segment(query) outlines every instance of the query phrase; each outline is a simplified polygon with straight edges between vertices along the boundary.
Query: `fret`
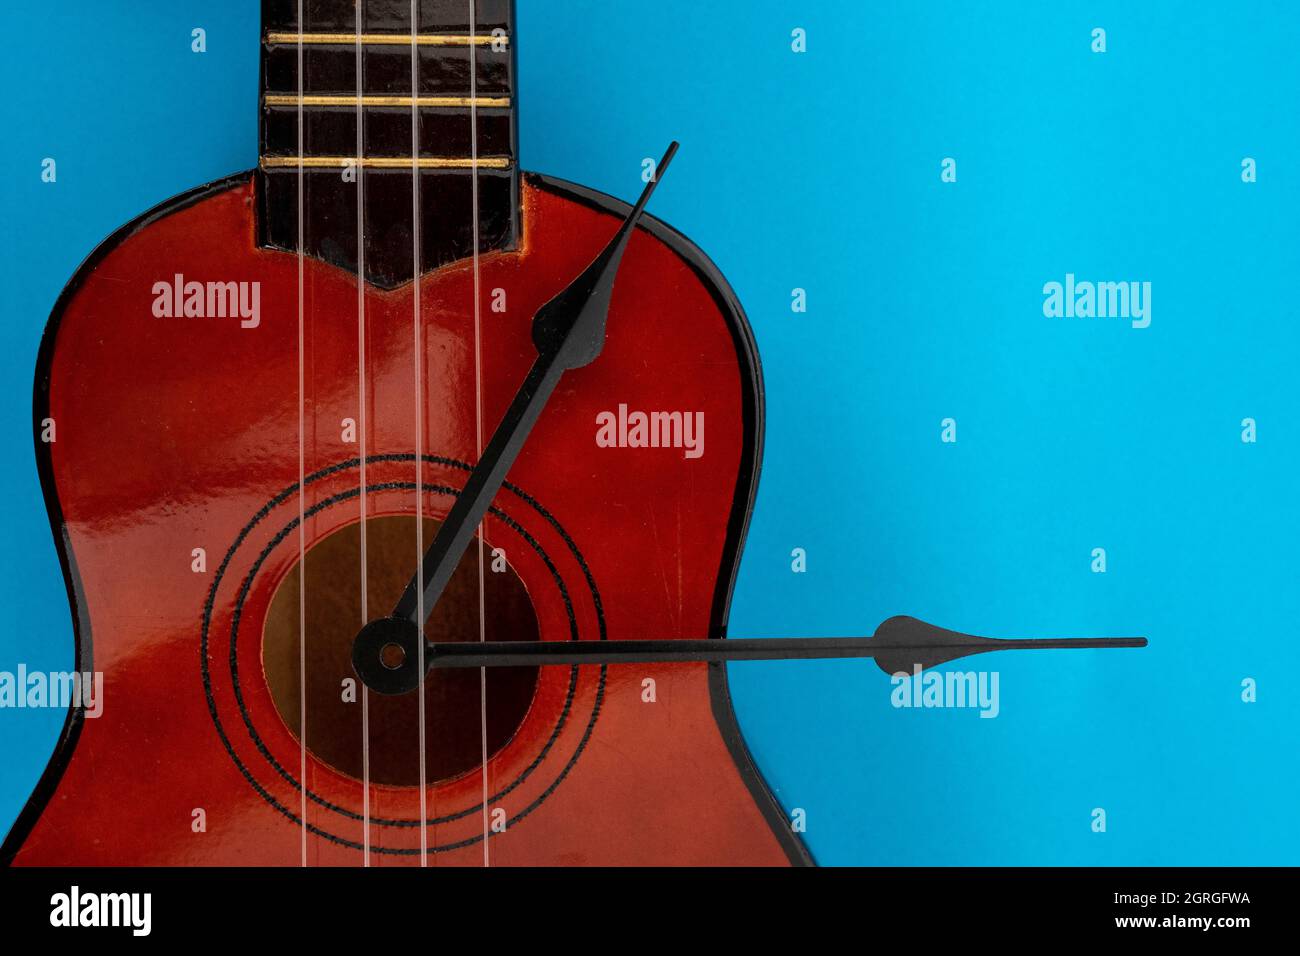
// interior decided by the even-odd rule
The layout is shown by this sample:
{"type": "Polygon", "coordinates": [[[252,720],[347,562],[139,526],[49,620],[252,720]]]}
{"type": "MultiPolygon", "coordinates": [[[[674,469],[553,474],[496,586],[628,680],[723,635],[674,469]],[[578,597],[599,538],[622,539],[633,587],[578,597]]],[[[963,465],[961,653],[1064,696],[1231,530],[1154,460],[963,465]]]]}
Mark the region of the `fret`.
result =
{"type": "MultiPolygon", "coordinates": [[[[263,105],[261,154],[274,156],[303,155],[353,155],[356,151],[356,133],[358,118],[363,124],[365,152],[374,155],[411,155],[412,112],[410,107],[390,107],[320,106],[300,111],[295,105],[263,105]],[[301,120],[303,143],[299,147],[299,124],[301,120]]],[[[420,113],[418,156],[470,156],[475,150],[471,136],[470,111],[462,107],[425,107],[420,113]]],[[[513,110],[506,108],[476,109],[477,151],[482,156],[513,156],[515,151],[513,110]]]]}
{"type": "MultiPolygon", "coordinates": [[[[303,32],[356,34],[356,0],[303,0],[303,32]]],[[[469,5],[467,0],[419,0],[415,32],[422,34],[468,34],[469,5]]],[[[410,0],[360,0],[362,7],[362,34],[412,34],[410,0]]],[[[475,7],[476,33],[487,34],[497,28],[509,30],[513,22],[513,0],[477,0],[475,7]]],[[[298,32],[297,19],[298,0],[263,0],[263,28],[269,32],[298,32]]]]}
{"type": "Polygon", "coordinates": [[[413,25],[410,0],[302,0],[300,24],[298,0],[262,0],[258,229],[261,246],[292,252],[298,248],[300,211],[304,253],[354,271],[357,263],[357,179],[363,179],[366,280],[388,289],[412,278],[412,196],[419,179],[421,271],[471,256],[477,232],[479,252],[515,249],[519,230],[519,174],[516,149],[514,7],[512,0],[477,0],[472,32],[467,0],[420,0],[413,25]],[[411,57],[417,57],[414,89],[411,57]]]}
{"type": "MultiPolygon", "coordinates": [[[[469,94],[471,49],[466,47],[420,47],[419,90],[411,90],[411,50],[409,46],[368,47],[364,53],[362,92],[371,95],[430,95],[463,96],[469,94]]],[[[304,94],[355,94],[358,90],[355,49],[347,46],[315,46],[303,48],[304,94]]],[[[512,95],[513,67],[511,53],[495,53],[489,48],[477,47],[473,49],[477,95],[498,97],[512,95]]],[[[264,92],[279,94],[295,94],[298,90],[298,48],[293,46],[263,47],[264,92]]]]}
{"type": "Polygon", "coordinates": [[[490,109],[509,108],[511,104],[510,97],[426,96],[413,97],[403,96],[365,95],[360,97],[346,94],[306,95],[300,98],[295,94],[264,94],[263,103],[268,106],[341,107],[393,107],[464,108],[490,109]]]}
{"type": "Polygon", "coordinates": [[[381,157],[371,156],[359,158],[347,156],[262,156],[261,165],[263,169],[306,168],[337,168],[358,167],[370,169],[401,170],[411,170],[415,164],[421,169],[509,169],[513,165],[510,157],[480,157],[476,159],[465,157],[419,157],[413,162],[410,156],[381,157]]]}
{"type": "MultiPolygon", "coordinates": [[[[509,35],[489,33],[470,35],[446,34],[396,34],[360,34],[360,43],[364,46],[402,46],[409,47],[413,44],[420,46],[436,46],[440,47],[469,46],[509,45],[509,35]]],[[[305,45],[343,45],[355,47],[358,40],[358,34],[336,33],[311,33],[307,34],[272,32],[266,35],[265,42],[269,45],[296,45],[300,42],[305,45]]]]}

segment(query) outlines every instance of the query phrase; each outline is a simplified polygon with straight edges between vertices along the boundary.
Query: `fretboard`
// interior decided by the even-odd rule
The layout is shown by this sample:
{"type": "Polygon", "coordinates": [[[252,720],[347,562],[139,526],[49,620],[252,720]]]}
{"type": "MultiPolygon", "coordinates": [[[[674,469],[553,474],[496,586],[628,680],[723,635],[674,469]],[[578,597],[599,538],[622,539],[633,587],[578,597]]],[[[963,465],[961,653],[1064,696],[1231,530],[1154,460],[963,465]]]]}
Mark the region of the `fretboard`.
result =
{"type": "Polygon", "coordinates": [[[412,31],[411,0],[301,0],[303,24],[298,23],[300,0],[263,0],[259,229],[262,246],[297,251],[301,212],[302,252],[356,272],[360,260],[367,280],[387,289],[409,280],[414,273],[413,194],[418,179],[421,272],[470,256],[475,246],[475,207],[479,252],[515,248],[519,225],[519,184],[516,157],[514,0],[476,0],[472,26],[470,0],[419,0],[416,29],[412,31]],[[417,59],[416,85],[412,84],[412,32],[417,59]],[[359,191],[363,229],[358,229],[359,191]],[[358,234],[365,238],[359,257],[358,234]],[[361,67],[358,80],[358,33],[361,67]]]}

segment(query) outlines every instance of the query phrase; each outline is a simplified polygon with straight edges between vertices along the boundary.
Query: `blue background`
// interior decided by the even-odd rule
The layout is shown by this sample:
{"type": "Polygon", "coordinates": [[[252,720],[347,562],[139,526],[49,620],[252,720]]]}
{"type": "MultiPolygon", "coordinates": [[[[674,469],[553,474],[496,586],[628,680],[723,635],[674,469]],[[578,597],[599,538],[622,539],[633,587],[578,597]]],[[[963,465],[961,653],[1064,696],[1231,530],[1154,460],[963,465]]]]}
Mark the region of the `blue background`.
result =
{"type": "MultiPolygon", "coordinates": [[[[1034,653],[975,659],[1001,673],[1001,716],[990,721],[969,710],[893,710],[888,679],[869,662],[733,665],[734,703],[753,754],[784,805],[808,812],[808,845],[821,863],[1283,864],[1300,862],[1296,752],[1296,505],[1297,189],[1300,11],[1290,4],[1003,4],[819,2],[519,0],[522,165],[630,198],[639,188],[640,161],[678,137],[684,148],[654,210],[708,251],[739,293],[755,329],[766,374],[769,428],[761,489],[733,607],[733,635],[863,635],[897,612],[967,631],[999,636],[1147,634],[1148,650],[1034,653]],[[1082,279],[1151,281],[1153,324],[1044,318],[1041,287],[1069,271],[1082,279]],[[1241,443],[1240,420],[1258,419],[1259,443],[1241,443]],[[942,418],[958,420],[958,443],[939,442],[942,418]],[[1107,29],[1108,53],[1090,52],[1091,28],[1107,29]],[[808,289],[808,313],[791,313],[792,288],[808,289]],[[790,52],[792,28],[808,30],[808,53],[790,52]],[[958,183],[940,182],[942,158],[958,160],[958,183]],[[790,573],[793,547],[808,550],[808,572],[790,573]],[[1092,548],[1107,549],[1108,573],[1090,572],[1092,548]],[[1259,681],[1258,703],[1240,702],[1244,677],[1259,681]],[[1259,182],[1240,181],[1244,156],[1258,160],[1259,182]],[[1107,809],[1107,833],[1090,831],[1092,808],[1107,809]]],[[[57,295],[80,261],[112,230],[168,196],[256,164],[259,13],[255,2],[94,2],[5,6],[3,201],[4,316],[0,324],[0,497],[8,503],[0,565],[0,669],[70,667],[71,627],[31,455],[30,384],[40,333],[57,295]],[[40,160],[58,159],[58,184],[40,183],[40,160]],[[208,53],[190,53],[193,26],[207,29],[208,53]]],[[[0,710],[0,832],[16,815],[49,756],[62,713],[0,710]]]]}

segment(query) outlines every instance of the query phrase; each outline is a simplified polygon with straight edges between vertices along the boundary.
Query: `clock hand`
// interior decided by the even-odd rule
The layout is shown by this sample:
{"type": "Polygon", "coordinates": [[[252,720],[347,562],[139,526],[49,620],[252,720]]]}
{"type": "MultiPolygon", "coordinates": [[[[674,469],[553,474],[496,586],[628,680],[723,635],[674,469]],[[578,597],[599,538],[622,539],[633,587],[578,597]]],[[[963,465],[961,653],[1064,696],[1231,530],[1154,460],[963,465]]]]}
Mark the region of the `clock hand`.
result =
{"type": "Polygon", "coordinates": [[[426,663],[431,668],[455,668],[609,664],[858,658],[871,657],[886,674],[911,673],[918,666],[923,669],[975,654],[1006,650],[1055,649],[1137,648],[1148,646],[1146,637],[997,639],[975,636],[940,628],[907,616],[895,616],[882,623],[872,638],[791,638],[704,640],[533,641],[478,643],[426,642],[426,663]]]}
{"type": "Polygon", "coordinates": [[[426,658],[431,668],[526,667],[561,665],[835,659],[872,657],[885,673],[911,672],[918,663],[922,669],[974,654],[1004,650],[1142,647],[1147,645],[1145,638],[993,639],[961,635],[963,641],[940,644],[916,644],[880,638],[799,638],[699,640],[624,640],[600,642],[546,641],[497,642],[478,644],[429,642],[426,646],[426,658]]]}
{"type": "Polygon", "coordinates": [[[425,555],[421,570],[411,579],[390,616],[367,623],[353,642],[353,668],[367,686],[381,693],[397,694],[416,689],[421,678],[416,658],[422,628],[564,372],[587,365],[598,357],[604,345],[606,320],[615,280],[627,243],[660,179],[668,168],[679,146],[674,140],[662,158],[634,207],[608,245],[577,278],[538,311],[532,320],[532,338],[539,354],[425,555]],[[395,668],[384,663],[384,650],[394,644],[404,652],[404,659],[395,668]]]}
{"type": "Polygon", "coordinates": [[[917,664],[923,669],[971,655],[1001,650],[1144,647],[1148,641],[1141,637],[1036,639],[997,639],[975,636],[940,628],[907,616],[895,616],[882,623],[872,638],[793,638],[698,640],[691,639],[594,641],[498,642],[477,644],[428,642],[425,657],[432,668],[671,662],[813,659],[872,657],[885,673],[911,672],[917,664]]]}

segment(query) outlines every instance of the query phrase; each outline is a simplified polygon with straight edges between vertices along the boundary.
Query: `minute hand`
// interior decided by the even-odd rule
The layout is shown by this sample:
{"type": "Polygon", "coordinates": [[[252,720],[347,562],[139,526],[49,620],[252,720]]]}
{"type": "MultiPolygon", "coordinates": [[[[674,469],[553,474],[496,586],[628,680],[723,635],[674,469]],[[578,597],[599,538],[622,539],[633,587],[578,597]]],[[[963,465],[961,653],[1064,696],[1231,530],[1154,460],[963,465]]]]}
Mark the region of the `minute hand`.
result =
{"type": "Polygon", "coordinates": [[[393,611],[392,617],[405,619],[422,628],[546,404],[564,372],[587,365],[598,357],[604,345],[607,315],[615,279],[627,243],[657,185],[670,164],[679,144],[672,142],[636,204],[612,240],[583,273],[535,314],[531,333],[539,355],[426,553],[421,569],[410,581],[393,611]],[[423,591],[423,620],[419,619],[423,591]]]}

